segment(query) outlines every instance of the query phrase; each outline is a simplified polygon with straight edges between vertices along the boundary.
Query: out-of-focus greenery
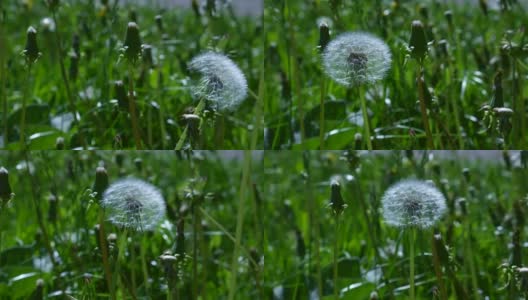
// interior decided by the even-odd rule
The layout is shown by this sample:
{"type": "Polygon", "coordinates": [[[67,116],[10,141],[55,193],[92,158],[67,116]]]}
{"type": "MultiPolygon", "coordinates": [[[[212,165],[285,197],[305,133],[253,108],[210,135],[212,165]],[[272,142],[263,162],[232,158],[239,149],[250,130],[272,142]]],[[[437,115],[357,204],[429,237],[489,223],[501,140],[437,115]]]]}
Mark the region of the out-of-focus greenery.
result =
{"type": "Polygon", "coordinates": [[[264,298],[263,224],[266,208],[261,184],[262,162],[260,155],[238,151],[198,152],[193,153],[165,151],[141,152],[35,151],[25,155],[20,152],[1,152],[1,163],[9,172],[10,185],[14,194],[12,200],[0,212],[0,299],[43,299],[64,298],[66,294],[77,299],[111,299],[107,285],[99,230],[103,229],[108,253],[109,267],[116,283],[118,299],[164,299],[169,287],[173,292],[171,299],[227,299],[231,288],[234,299],[264,298]],[[120,243],[124,230],[99,219],[100,207],[94,189],[95,175],[98,165],[106,168],[110,184],[123,177],[135,177],[149,182],[159,188],[167,203],[167,215],[153,231],[140,233],[129,231],[119,270],[115,276],[116,264],[120,243]],[[240,204],[244,203],[238,251],[235,246],[240,204]],[[165,262],[159,257],[167,252],[182,260],[165,262]],[[236,252],[236,286],[231,285],[233,261],[236,252]],[[42,279],[40,291],[37,287],[38,279],[42,279]],[[248,178],[242,185],[241,178],[248,178]]]}
{"type": "Polygon", "coordinates": [[[54,149],[57,137],[64,137],[66,148],[129,149],[135,146],[127,104],[119,106],[113,82],[122,80],[128,93],[128,63],[124,57],[120,58],[128,22],[135,20],[139,26],[142,43],[152,46],[153,64],[142,58],[133,69],[133,80],[143,149],[174,149],[188,121],[183,120],[183,115],[192,113],[198,101],[192,97],[190,86],[199,79],[188,71],[187,65],[191,58],[203,52],[212,50],[225,53],[240,67],[247,79],[250,93],[240,107],[233,112],[218,114],[209,109],[203,114],[204,122],[199,133],[196,123],[188,134],[194,149],[248,149],[253,146],[251,139],[256,129],[260,128],[255,147],[262,149],[262,118],[258,115],[261,105],[257,99],[263,63],[261,18],[236,16],[229,6],[217,5],[200,6],[195,10],[188,8],[158,8],[154,5],[134,6],[122,3],[116,6],[119,1],[60,1],[56,12],[57,22],[54,33],[46,25],[53,21],[53,16],[44,1],[3,1],[0,5],[0,96],[1,110],[0,121],[5,149],[21,149],[20,136],[22,99],[27,98],[26,139],[29,149],[54,149]],[[32,66],[29,76],[23,52],[26,41],[26,30],[32,25],[37,31],[37,39],[40,57],[32,66]],[[63,61],[79,123],[75,125],[71,106],[59,62],[63,61]],[[75,51],[74,36],[78,36],[78,75],[70,73],[72,63],[71,56],[75,51]],[[63,55],[59,55],[56,33],[60,37],[63,55]],[[161,27],[157,22],[157,16],[161,17],[161,27]]]}
{"type": "Polygon", "coordinates": [[[494,158],[486,160],[467,159],[478,154],[467,152],[460,156],[450,152],[416,152],[410,156],[402,152],[368,153],[314,151],[308,152],[284,151],[265,158],[267,196],[275,209],[266,217],[275,220],[265,229],[273,255],[265,258],[269,284],[274,288],[275,299],[333,299],[333,242],[338,237],[338,277],[337,284],[343,299],[370,299],[371,292],[377,292],[379,299],[409,299],[409,245],[405,230],[388,226],[384,222],[380,203],[382,195],[390,185],[402,179],[413,178],[432,181],[447,198],[448,211],[433,228],[418,231],[415,249],[417,299],[476,299],[477,295],[481,299],[514,299],[526,297],[528,279],[525,267],[528,261],[526,246],[526,216],[528,196],[528,188],[526,184],[528,157],[524,158],[524,168],[519,164],[519,152],[504,154],[507,159],[503,160],[500,152],[495,152],[494,158]],[[332,179],[341,183],[341,191],[346,207],[340,218],[339,231],[335,231],[335,218],[329,206],[332,179]]]}
{"type": "Polygon", "coordinates": [[[417,79],[418,63],[410,57],[408,48],[413,20],[420,20],[424,25],[430,48],[424,62],[424,96],[435,149],[522,149],[528,145],[528,130],[526,102],[528,95],[528,49],[526,7],[521,1],[499,1],[503,5],[499,10],[469,2],[488,3],[488,1],[346,1],[339,0],[322,1],[265,1],[266,91],[267,95],[265,149],[322,149],[320,137],[321,97],[324,101],[324,149],[366,148],[359,97],[366,92],[366,97],[373,145],[374,149],[428,149],[420,108],[417,79]],[[391,49],[393,58],[392,67],[385,79],[365,87],[344,88],[324,75],[319,46],[319,26],[322,22],[329,26],[331,40],[343,32],[360,31],[372,33],[385,41],[391,49]],[[501,80],[503,104],[496,100],[500,90],[494,91],[494,79],[499,70],[503,70],[501,80]],[[513,116],[492,111],[497,105],[513,109],[513,116]],[[356,133],[363,134],[363,140],[356,141],[356,133]]]}

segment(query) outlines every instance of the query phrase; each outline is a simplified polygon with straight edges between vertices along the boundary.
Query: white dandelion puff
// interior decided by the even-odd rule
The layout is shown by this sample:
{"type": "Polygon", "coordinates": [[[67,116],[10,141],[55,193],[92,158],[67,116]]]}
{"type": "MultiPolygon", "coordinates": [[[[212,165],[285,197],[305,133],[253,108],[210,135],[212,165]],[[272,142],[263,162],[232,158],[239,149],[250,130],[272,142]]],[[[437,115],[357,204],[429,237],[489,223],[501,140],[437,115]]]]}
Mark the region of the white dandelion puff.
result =
{"type": "Polygon", "coordinates": [[[160,191],[152,185],[139,179],[130,178],[120,180],[110,185],[103,195],[101,203],[109,217],[109,221],[116,225],[139,231],[151,230],[164,218],[166,209],[164,200],[160,191]]]}
{"type": "Polygon", "coordinates": [[[193,94],[199,98],[205,98],[213,104],[214,108],[220,111],[231,111],[237,108],[247,96],[248,89],[246,79],[243,73],[235,63],[225,55],[213,52],[206,52],[193,58],[189,64],[189,69],[201,74],[201,78],[198,84],[193,87],[193,94]]]}
{"type": "Polygon", "coordinates": [[[384,78],[391,65],[391,53],[389,48],[386,43],[377,37],[371,34],[362,32],[350,32],[341,34],[333,40],[327,45],[323,54],[323,63],[326,74],[338,83],[345,86],[352,86],[367,83],[372,83],[384,78]]]}
{"type": "Polygon", "coordinates": [[[383,215],[387,224],[400,227],[411,227],[428,228],[438,221],[446,211],[446,201],[444,196],[432,183],[423,181],[410,179],[398,182],[387,189],[382,198],[383,215]]]}

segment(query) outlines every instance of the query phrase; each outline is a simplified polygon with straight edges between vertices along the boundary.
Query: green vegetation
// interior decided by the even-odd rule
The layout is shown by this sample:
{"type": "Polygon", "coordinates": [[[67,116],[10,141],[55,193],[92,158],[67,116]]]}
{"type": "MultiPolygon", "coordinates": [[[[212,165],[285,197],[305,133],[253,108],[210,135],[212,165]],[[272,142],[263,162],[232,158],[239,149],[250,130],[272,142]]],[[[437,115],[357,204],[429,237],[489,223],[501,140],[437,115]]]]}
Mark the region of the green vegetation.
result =
{"type": "MultiPolygon", "coordinates": [[[[502,0],[500,9],[491,9],[484,0],[471,5],[468,1],[344,1],[340,0],[320,1],[291,0],[287,1],[265,1],[264,21],[265,26],[266,76],[266,121],[265,149],[371,149],[398,149],[523,149],[528,146],[528,130],[526,100],[528,96],[528,44],[526,7],[516,0],[502,0]],[[323,62],[325,49],[343,33],[360,31],[373,34],[390,46],[393,64],[383,80],[368,80],[369,72],[376,73],[370,59],[379,49],[368,43],[364,51],[350,53],[343,58],[341,64],[323,62]],[[340,72],[334,68],[345,68],[348,63],[348,76],[354,80],[342,87],[343,81],[326,75],[340,72]],[[367,74],[367,80],[361,80],[362,72],[367,74]]],[[[346,51],[346,44],[341,44],[341,51],[346,51]]]]}
{"type": "MultiPolygon", "coordinates": [[[[340,299],[411,299],[410,284],[414,281],[414,299],[525,299],[528,286],[527,252],[524,243],[526,239],[526,212],[528,208],[528,188],[525,183],[528,172],[528,153],[523,152],[522,164],[518,152],[505,153],[496,152],[487,160],[473,160],[468,158],[478,153],[467,152],[457,156],[451,152],[394,152],[372,153],[313,151],[281,151],[265,158],[267,197],[275,208],[267,218],[274,220],[266,229],[269,247],[274,255],[266,256],[267,282],[273,289],[275,299],[333,299],[336,288],[340,299]],[[431,181],[441,194],[433,197],[445,198],[446,205],[435,209],[425,203],[440,200],[424,199],[424,203],[415,202],[399,212],[384,212],[383,196],[394,183],[410,178],[431,181]],[[395,219],[394,213],[412,215],[417,218],[412,227],[393,227],[402,220],[395,219]],[[337,264],[334,264],[334,250],[337,246],[337,264]],[[431,215],[429,210],[438,211],[439,215],[431,215]],[[334,280],[335,266],[338,280],[334,280]],[[341,187],[336,192],[336,182],[341,187]]],[[[406,202],[404,189],[387,198],[393,210],[406,202]]]]}
{"type": "MultiPolygon", "coordinates": [[[[133,7],[114,1],[30,1],[2,1],[0,8],[0,116],[2,148],[11,150],[26,149],[89,149],[173,149],[177,146],[182,149],[262,149],[262,111],[263,95],[259,88],[263,73],[262,26],[260,18],[235,16],[231,8],[220,3],[201,6],[196,0],[193,9],[157,9],[154,5],[133,7]],[[202,82],[199,72],[191,72],[188,65],[192,58],[209,51],[223,53],[235,62],[247,80],[248,91],[239,105],[227,111],[217,111],[215,103],[200,100],[192,90],[202,82]],[[25,33],[31,25],[36,31],[36,41],[34,33],[25,33]],[[203,107],[195,109],[201,101],[203,107]]],[[[230,85],[217,79],[212,93],[230,85]]]]}
{"type": "Polygon", "coordinates": [[[5,170],[0,169],[0,293],[0,299],[258,299],[265,299],[264,246],[264,223],[267,215],[262,188],[262,159],[258,153],[235,151],[201,152],[184,152],[162,151],[146,152],[34,151],[27,154],[12,152],[0,152],[5,170]],[[167,208],[154,207],[162,200],[146,186],[133,181],[131,186],[106,188],[124,178],[138,178],[159,189],[167,208]],[[130,226],[115,226],[116,220],[126,221],[130,226]],[[153,210],[166,212],[166,216],[148,214],[153,210]],[[6,184],[5,169],[8,172],[9,190],[6,184]],[[138,195],[143,192],[157,199],[138,195]],[[103,192],[111,190],[112,196],[103,192]]]}

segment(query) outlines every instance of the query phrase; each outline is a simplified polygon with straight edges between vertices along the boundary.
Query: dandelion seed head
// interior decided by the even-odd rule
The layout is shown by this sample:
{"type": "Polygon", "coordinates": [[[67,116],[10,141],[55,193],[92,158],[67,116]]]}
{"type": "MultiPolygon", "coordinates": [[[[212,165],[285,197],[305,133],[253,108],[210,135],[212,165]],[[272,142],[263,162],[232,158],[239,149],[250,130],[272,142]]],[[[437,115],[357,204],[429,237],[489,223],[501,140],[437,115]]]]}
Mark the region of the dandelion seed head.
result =
{"type": "Polygon", "coordinates": [[[140,231],[151,230],[161,221],[165,214],[166,206],[162,194],[156,187],[142,180],[130,178],[131,179],[123,179],[111,184],[105,192],[101,203],[109,217],[109,221],[116,225],[125,227],[140,231]]]}
{"type": "Polygon", "coordinates": [[[242,102],[246,98],[248,90],[246,78],[237,65],[230,59],[226,56],[222,54],[211,52],[206,52],[193,58],[189,64],[189,70],[200,73],[201,77],[198,83],[193,88],[193,94],[199,98],[205,98],[213,104],[214,108],[220,111],[234,111],[242,102]]]}
{"type": "Polygon", "coordinates": [[[388,188],[382,198],[383,215],[387,224],[400,227],[408,227],[413,226],[421,228],[428,228],[438,221],[446,211],[446,201],[444,195],[432,184],[434,183],[410,179],[412,180],[404,180],[397,183],[388,188]]]}
{"type": "Polygon", "coordinates": [[[323,64],[326,74],[338,83],[345,86],[352,86],[362,84],[375,82],[384,78],[391,65],[391,53],[389,48],[386,43],[377,37],[368,33],[360,32],[350,32],[341,34],[333,40],[327,45],[323,54],[323,64]]]}

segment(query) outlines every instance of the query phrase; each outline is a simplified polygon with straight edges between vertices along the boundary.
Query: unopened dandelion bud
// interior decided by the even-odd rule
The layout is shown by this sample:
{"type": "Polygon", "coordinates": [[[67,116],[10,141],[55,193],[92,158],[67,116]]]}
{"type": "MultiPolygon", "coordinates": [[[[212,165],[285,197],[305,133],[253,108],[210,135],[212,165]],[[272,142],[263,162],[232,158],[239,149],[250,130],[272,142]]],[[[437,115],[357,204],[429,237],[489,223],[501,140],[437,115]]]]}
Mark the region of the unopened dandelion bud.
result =
{"type": "Polygon", "coordinates": [[[248,90],[247,83],[245,76],[237,65],[229,58],[223,54],[212,52],[207,52],[194,57],[191,61],[188,66],[191,71],[199,73],[201,76],[199,83],[192,88],[193,94],[198,98],[204,98],[213,104],[214,108],[222,112],[235,110],[242,102],[246,98],[248,90]]]}
{"type": "Polygon", "coordinates": [[[372,291],[369,298],[371,300],[379,300],[379,297],[377,291],[372,291]]]}
{"type": "Polygon", "coordinates": [[[143,167],[143,162],[141,158],[137,158],[134,160],[134,164],[135,166],[137,171],[140,172],[142,171],[143,167]]]}
{"type": "Polygon", "coordinates": [[[39,58],[40,54],[37,42],[37,33],[36,29],[30,26],[27,31],[27,36],[26,45],[24,50],[23,53],[26,59],[26,62],[30,65],[32,64],[39,58]]]}
{"type": "Polygon", "coordinates": [[[9,172],[4,167],[0,167],[0,199],[2,203],[2,204],[6,203],[10,200],[12,196],[12,192],[9,180],[9,172]]]}
{"type": "Polygon", "coordinates": [[[141,55],[141,44],[142,46],[139,29],[135,22],[129,22],[128,25],[125,37],[124,48],[124,53],[125,57],[128,61],[132,63],[136,63],[141,55]]]}
{"type": "Polygon", "coordinates": [[[107,188],[109,184],[108,175],[106,170],[104,167],[100,166],[101,167],[97,167],[95,181],[93,187],[94,192],[96,192],[96,197],[99,201],[101,199],[104,192],[107,188]]]}
{"type": "Polygon", "coordinates": [[[118,80],[114,82],[114,95],[118,102],[118,104],[119,108],[123,109],[127,111],[128,111],[129,105],[129,101],[127,92],[123,82],[124,81],[118,80]]]}
{"type": "Polygon", "coordinates": [[[391,64],[391,53],[389,47],[380,39],[368,33],[358,32],[351,32],[349,33],[343,33],[328,43],[323,54],[323,65],[326,74],[339,84],[349,87],[369,83],[373,83],[384,78],[391,64]]]}
{"type": "Polygon", "coordinates": [[[152,68],[154,65],[152,50],[152,46],[150,45],[145,44],[142,48],[142,53],[143,63],[146,69],[147,68],[152,68]]]}
{"type": "Polygon", "coordinates": [[[39,278],[36,282],[36,287],[35,291],[33,295],[35,297],[31,298],[35,300],[40,300],[44,299],[44,287],[45,283],[43,279],[39,278]]]}
{"type": "Polygon", "coordinates": [[[60,4],[60,1],[58,0],[46,0],[47,4],[48,7],[50,11],[56,11],[58,8],[60,4]]]}
{"type": "Polygon", "coordinates": [[[75,54],[76,54],[79,58],[81,54],[80,49],[80,37],[78,33],[76,33],[73,35],[72,44],[72,48],[75,54]]]}
{"type": "Polygon", "coordinates": [[[64,150],[65,145],[64,138],[62,137],[57,137],[55,145],[56,146],[56,150],[64,150]]]}
{"type": "Polygon", "coordinates": [[[335,181],[334,180],[331,184],[331,191],[330,204],[331,208],[333,211],[334,215],[339,216],[343,211],[346,207],[346,205],[342,197],[341,192],[341,188],[339,182],[335,181]]]}
{"type": "Polygon", "coordinates": [[[158,29],[160,32],[163,32],[163,20],[161,15],[156,15],[155,17],[155,21],[158,29]]]}
{"type": "Polygon", "coordinates": [[[297,228],[295,228],[296,244],[296,249],[297,255],[301,261],[305,259],[304,258],[306,254],[306,248],[305,244],[301,231],[297,228]]]}
{"type": "Polygon", "coordinates": [[[70,56],[70,65],[69,72],[70,80],[71,78],[74,82],[77,79],[78,75],[79,62],[79,58],[77,54],[75,53],[71,53],[70,56]]]}
{"type": "Polygon", "coordinates": [[[488,14],[488,5],[487,0],[479,0],[479,3],[480,7],[486,17],[488,14]]]}
{"type": "Polygon", "coordinates": [[[48,221],[52,223],[55,223],[57,220],[57,210],[58,212],[57,205],[57,198],[55,195],[51,194],[50,194],[48,198],[48,202],[49,206],[48,211],[48,221]]]}
{"type": "Polygon", "coordinates": [[[526,169],[527,167],[528,169],[528,150],[521,150],[520,153],[520,158],[522,167],[526,169]]]}
{"type": "Polygon", "coordinates": [[[192,0],[192,4],[191,5],[196,17],[199,18],[201,16],[200,7],[198,3],[198,0],[192,0]]]}
{"type": "Polygon", "coordinates": [[[400,227],[411,227],[426,228],[430,227],[438,221],[446,211],[446,200],[444,196],[433,184],[418,180],[411,179],[407,180],[403,180],[389,187],[382,197],[383,215],[387,224],[400,227]]]}
{"type": "Polygon", "coordinates": [[[452,28],[453,26],[453,14],[451,10],[448,10],[444,12],[444,15],[447,21],[449,27],[452,28]]]}
{"type": "Polygon", "coordinates": [[[328,43],[330,39],[329,27],[327,23],[326,22],[322,22],[319,26],[319,46],[318,44],[319,51],[324,51],[324,50],[328,43]]]}
{"type": "Polygon", "coordinates": [[[464,177],[467,183],[468,182],[469,182],[471,178],[470,177],[470,172],[469,168],[463,168],[462,172],[464,177]]]}
{"type": "Polygon", "coordinates": [[[152,185],[142,180],[131,178],[127,178],[115,182],[108,187],[104,193],[101,202],[102,207],[105,209],[110,221],[115,225],[124,227],[139,231],[148,231],[154,229],[157,224],[164,218],[166,209],[164,200],[160,191],[152,185]]]}
{"type": "Polygon", "coordinates": [[[502,70],[499,70],[496,74],[494,78],[493,97],[490,103],[490,108],[502,107],[504,106],[503,93],[502,78],[502,74],[503,74],[502,70]]]}
{"type": "Polygon", "coordinates": [[[409,47],[411,51],[411,57],[417,60],[421,63],[425,57],[428,50],[427,40],[425,30],[423,25],[421,21],[416,20],[412,22],[411,31],[411,37],[409,43],[409,47]]]}
{"type": "Polygon", "coordinates": [[[358,132],[354,136],[354,149],[356,150],[360,150],[364,147],[362,147],[363,139],[362,134],[358,132]]]}

